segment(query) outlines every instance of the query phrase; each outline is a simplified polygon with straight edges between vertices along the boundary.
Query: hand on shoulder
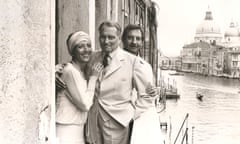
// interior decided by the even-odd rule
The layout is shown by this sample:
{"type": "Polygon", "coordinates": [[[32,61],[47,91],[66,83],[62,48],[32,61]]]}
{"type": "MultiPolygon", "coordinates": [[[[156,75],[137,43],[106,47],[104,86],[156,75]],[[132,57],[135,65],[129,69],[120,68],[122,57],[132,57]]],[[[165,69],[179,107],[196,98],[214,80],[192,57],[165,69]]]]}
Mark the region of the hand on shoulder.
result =
{"type": "Polygon", "coordinates": [[[65,63],[63,64],[57,64],[55,67],[55,81],[56,89],[59,90],[67,88],[66,87],[66,85],[61,78],[61,76],[63,72],[63,70],[66,65],[65,63]]]}

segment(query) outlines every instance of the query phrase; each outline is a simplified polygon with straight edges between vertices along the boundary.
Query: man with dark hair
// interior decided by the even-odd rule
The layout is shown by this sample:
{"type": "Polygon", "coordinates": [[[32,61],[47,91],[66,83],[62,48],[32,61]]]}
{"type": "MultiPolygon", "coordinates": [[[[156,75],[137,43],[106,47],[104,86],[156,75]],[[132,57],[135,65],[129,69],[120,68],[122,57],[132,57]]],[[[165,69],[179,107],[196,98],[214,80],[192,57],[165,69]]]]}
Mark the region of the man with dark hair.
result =
{"type": "MultiPolygon", "coordinates": [[[[134,123],[130,127],[131,135],[130,140],[131,138],[131,144],[148,143],[154,144],[158,144],[163,143],[163,138],[162,140],[161,133],[159,119],[159,115],[158,115],[155,107],[149,107],[148,106],[138,119],[134,119],[134,123]],[[146,135],[146,133],[151,133],[151,135],[146,135]]],[[[145,69],[151,69],[152,72],[152,69],[150,65],[150,64],[140,57],[142,49],[143,49],[144,35],[143,31],[140,25],[130,24],[125,27],[125,28],[123,32],[122,39],[123,45],[125,50],[135,55],[139,58],[140,64],[141,62],[143,66],[144,64],[145,69]]],[[[132,100],[133,102],[137,100],[138,96],[137,89],[136,89],[134,90],[133,91],[132,100]]],[[[157,90],[154,92],[157,93],[157,90]]]]}
{"type": "Polygon", "coordinates": [[[143,31],[141,27],[141,26],[133,24],[130,24],[126,26],[123,32],[122,36],[122,40],[124,48],[124,50],[125,50],[135,55],[140,55],[141,51],[141,50],[143,47],[144,36],[143,31]]]}

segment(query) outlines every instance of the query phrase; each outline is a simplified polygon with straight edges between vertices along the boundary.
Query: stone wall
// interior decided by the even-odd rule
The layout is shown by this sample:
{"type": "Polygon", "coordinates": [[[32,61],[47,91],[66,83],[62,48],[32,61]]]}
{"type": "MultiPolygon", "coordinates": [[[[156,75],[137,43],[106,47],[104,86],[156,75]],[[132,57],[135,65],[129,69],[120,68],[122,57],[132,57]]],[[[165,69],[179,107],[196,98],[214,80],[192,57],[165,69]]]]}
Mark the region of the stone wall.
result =
{"type": "Polygon", "coordinates": [[[44,107],[50,104],[52,90],[51,83],[52,64],[51,57],[51,14],[51,5],[49,0],[9,0],[5,1],[1,0],[0,5],[0,83],[0,142],[3,144],[35,144],[40,143],[39,134],[39,129],[40,113],[44,107]]]}

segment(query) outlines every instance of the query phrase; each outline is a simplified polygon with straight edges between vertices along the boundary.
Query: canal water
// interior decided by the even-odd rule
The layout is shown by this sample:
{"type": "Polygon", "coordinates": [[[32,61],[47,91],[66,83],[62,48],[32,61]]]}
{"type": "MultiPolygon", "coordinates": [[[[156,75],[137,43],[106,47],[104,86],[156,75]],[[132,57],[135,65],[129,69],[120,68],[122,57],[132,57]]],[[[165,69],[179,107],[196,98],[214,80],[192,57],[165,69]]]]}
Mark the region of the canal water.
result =
{"type": "Polygon", "coordinates": [[[176,100],[167,100],[166,105],[166,109],[160,113],[160,117],[166,121],[171,124],[172,133],[168,134],[168,138],[170,138],[171,143],[173,143],[180,127],[187,113],[189,113],[189,117],[187,123],[189,136],[188,139],[189,144],[240,144],[240,93],[237,92],[240,91],[240,81],[231,79],[203,76],[196,74],[188,73],[184,73],[184,76],[178,76],[168,75],[174,71],[162,71],[163,78],[171,84],[175,81],[175,84],[178,89],[178,93],[180,94],[180,99],[176,100]],[[202,102],[196,98],[196,92],[200,93],[204,95],[202,102]]]}

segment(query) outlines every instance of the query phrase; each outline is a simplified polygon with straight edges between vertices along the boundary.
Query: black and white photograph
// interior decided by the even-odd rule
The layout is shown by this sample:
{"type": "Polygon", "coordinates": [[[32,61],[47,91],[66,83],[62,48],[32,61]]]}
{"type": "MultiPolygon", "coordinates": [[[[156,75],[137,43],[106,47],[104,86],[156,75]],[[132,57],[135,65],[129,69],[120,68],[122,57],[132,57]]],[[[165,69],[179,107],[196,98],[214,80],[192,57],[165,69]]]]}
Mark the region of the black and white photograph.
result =
{"type": "Polygon", "coordinates": [[[0,120],[0,143],[9,144],[227,144],[240,144],[240,138],[240,9],[238,0],[37,0],[13,0],[5,1],[1,0],[0,5],[0,46],[1,50],[0,65],[0,120]]]}

